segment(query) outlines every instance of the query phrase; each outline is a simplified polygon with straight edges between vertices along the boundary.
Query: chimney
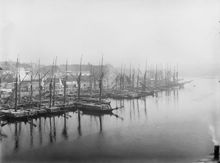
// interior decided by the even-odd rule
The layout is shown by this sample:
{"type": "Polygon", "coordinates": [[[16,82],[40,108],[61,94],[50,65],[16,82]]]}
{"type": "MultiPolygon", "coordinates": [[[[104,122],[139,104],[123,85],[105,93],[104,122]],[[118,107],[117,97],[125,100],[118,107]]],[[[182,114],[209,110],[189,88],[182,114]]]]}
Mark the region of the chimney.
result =
{"type": "Polygon", "coordinates": [[[214,148],[214,160],[219,160],[219,145],[215,145],[214,148]]]}

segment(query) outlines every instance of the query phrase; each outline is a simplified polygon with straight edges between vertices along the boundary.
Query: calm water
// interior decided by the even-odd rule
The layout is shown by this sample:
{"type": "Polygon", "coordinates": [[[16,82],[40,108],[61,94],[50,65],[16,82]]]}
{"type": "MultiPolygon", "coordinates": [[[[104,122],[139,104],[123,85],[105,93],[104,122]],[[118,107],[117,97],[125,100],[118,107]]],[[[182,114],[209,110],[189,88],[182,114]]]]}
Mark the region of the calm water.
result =
{"type": "Polygon", "coordinates": [[[6,125],[1,128],[0,155],[2,162],[98,162],[148,162],[152,163],[163,162],[191,162],[205,157],[212,152],[213,147],[212,138],[209,130],[210,126],[217,129],[218,124],[220,117],[219,104],[220,84],[217,79],[201,79],[197,78],[190,84],[186,85],[184,89],[170,91],[159,93],[157,97],[149,97],[142,99],[136,100],[112,101],[112,107],[123,105],[123,109],[113,112],[117,115],[93,116],[75,112],[69,113],[65,116],[37,119],[32,122],[34,125],[27,123],[21,123],[6,125]]]}

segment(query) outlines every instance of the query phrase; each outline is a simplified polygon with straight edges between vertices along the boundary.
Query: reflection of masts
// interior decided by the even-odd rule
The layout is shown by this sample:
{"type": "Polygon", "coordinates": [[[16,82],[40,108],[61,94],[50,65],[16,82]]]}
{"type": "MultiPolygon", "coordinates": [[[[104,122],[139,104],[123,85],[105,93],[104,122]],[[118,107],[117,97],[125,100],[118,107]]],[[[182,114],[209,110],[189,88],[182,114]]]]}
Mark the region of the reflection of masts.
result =
{"type": "Polygon", "coordinates": [[[130,120],[132,120],[132,116],[131,109],[131,99],[130,101],[130,120]]]}
{"type": "Polygon", "coordinates": [[[49,123],[50,127],[49,136],[50,143],[53,143],[52,130],[52,123],[51,125],[52,121],[51,123],[51,117],[49,117],[49,123]]]}
{"type": "Polygon", "coordinates": [[[102,133],[102,118],[103,117],[99,116],[100,128],[100,133],[102,133]]]}
{"type": "Polygon", "coordinates": [[[78,109],[78,130],[79,136],[82,136],[81,127],[81,122],[80,111],[78,109]]]}
{"type": "Polygon", "coordinates": [[[33,120],[32,118],[30,125],[30,145],[32,148],[33,144],[33,120]]]}
{"type": "Polygon", "coordinates": [[[66,140],[68,137],[67,128],[67,124],[66,120],[67,116],[66,118],[66,113],[64,113],[64,125],[62,133],[63,136],[66,140]]]}
{"type": "Polygon", "coordinates": [[[146,98],[144,98],[144,107],[145,113],[145,117],[147,117],[147,109],[146,98]]]}
{"type": "Polygon", "coordinates": [[[133,117],[135,118],[135,103],[133,98],[132,102],[133,106],[133,113],[134,113],[133,117]]]}
{"type": "Polygon", "coordinates": [[[16,152],[19,148],[19,140],[18,131],[17,122],[15,122],[15,145],[14,149],[16,152]]]}
{"type": "Polygon", "coordinates": [[[22,123],[20,121],[19,126],[19,136],[20,136],[22,128],[22,123]]]}
{"type": "Polygon", "coordinates": [[[139,100],[137,98],[137,106],[138,114],[138,118],[140,118],[140,117],[139,104],[139,100]]]}
{"type": "Polygon", "coordinates": [[[56,140],[56,128],[55,117],[53,117],[53,135],[55,142],[56,140]]]}
{"type": "MultiPolygon", "coordinates": [[[[3,138],[7,138],[7,135],[2,132],[2,127],[6,124],[2,124],[2,121],[0,121],[0,144],[3,138]]],[[[1,143],[0,146],[1,147],[1,143]]],[[[0,149],[1,151],[1,148],[0,149]]],[[[1,157],[0,156],[0,158],[1,158],[1,157]]]]}
{"type": "Polygon", "coordinates": [[[40,143],[41,145],[43,141],[42,136],[42,130],[41,117],[39,119],[39,133],[40,143]]]}

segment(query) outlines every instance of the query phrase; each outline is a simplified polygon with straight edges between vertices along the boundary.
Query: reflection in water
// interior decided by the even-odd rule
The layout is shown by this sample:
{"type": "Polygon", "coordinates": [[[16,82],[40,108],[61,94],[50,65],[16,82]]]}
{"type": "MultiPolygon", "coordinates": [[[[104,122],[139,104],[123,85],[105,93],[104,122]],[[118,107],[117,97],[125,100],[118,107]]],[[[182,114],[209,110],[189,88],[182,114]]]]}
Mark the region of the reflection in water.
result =
{"type": "Polygon", "coordinates": [[[32,118],[31,123],[29,123],[30,127],[30,146],[33,147],[33,120],[32,118]]]}
{"type": "Polygon", "coordinates": [[[139,106],[139,99],[135,100],[137,101],[137,107],[138,115],[138,119],[140,119],[140,115],[139,106]]]}
{"type": "Polygon", "coordinates": [[[175,104],[179,103],[178,102],[179,94],[179,89],[174,89],[173,94],[173,96],[175,104]]]}
{"type": "Polygon", "coordinates": [[[53,116],[53,133],[54,141],[56,141],[56,127],[55,116],[53,116]]]}
{"type": "Polygon", "coordinates": [[[169,104],[171,101],[171,96],[173,98],[172,102],[174,102],[176,104],[178,102],[179,90],[178,88],[175,88],[165,91],[166,102],[169,104]]]}
{"type": "Polygon", "coordinates": [[[135,104],[134,100],[132,100],[133,108],[132,106],[133,113],[133,117],[135,117],[135,104]]]}
{"type": "Polygon", "coordinates": [[[49,117],[49,128],[50,126],[49,133],[49,137],[50,143],[53,143],[53,139],[52,130],[52,126],[51,117],[49,117]]]}
{"type": "Polygon", "coordinates": [[[129,104],[129,109],[130,121],[132,121],[132,116],[131,103],[131,99],[129,102],[130,106],[129,104]]]}
{"type": "Polygon", "coordinates": [[[15,129],[14,134],[15,140],[14,151],[18,151],[19,147],[19,139],[18,130],[17,121],[15,124],[15,129]]]}
{"type": "Polygon", "coordinates": [[[43,142],[42,132],[42,128],[41,118],[41,116],[39,119],[39,131],[38,129],[39,133],[39,142],[41,146],[43,142]]]}
{"type": "Polygon", "coordinates": [[[147,117],[147,109],[146,102],[146,98],[144,98],[143,101],[144,101],[144,105],[145,117],[147,117]]]}
{"type": "MultiPolygon", "coordinates": [[[[14,123],[14,136],[14,140],[12,145],[15,151],[22,150],[28,150],[34,147],[36,148],[40,146],[47,146],[48,144],[60,142],[73,139],[78,141],[78,137],[83,139],[88,135],[98,135],[98,138],[104,138],[102,139],[97,139],[103,141],[96,141],[101,144],[106,138],[111,131],[121,127],[122,130],[131,124],[135,124],[137,129],[140,121],[146,122],[146,118],[155,118],[159,112],[153,108],[160,104],[160,99],[163,98],[167,100],[166,96],[172,96],[169,100],[178,102],[178,90],[170,90],[170,92],[159,93],[157,97],[153,97],[129,100],[116,100],[111,102],[115,102],[116,106],[120,107],[124,106],[124,108],[120,109],[114,111],[114,114],[108,115],[97,115],[83,114],[79,111],[75,112],[78,114],[66,113],[59,117],[58,116],[39,118],[35,120],[31,120],[26,126],[25,123],[21,122],[14,123]],[[25,145],[25,140],[30,139],[30,145],[25,145]],[[118,121],[119,118],[122,121],[118,121]]],[[[7,154],[11,154],[13,150],[11,148],[7,154]]],[[[143,133],[148,132],[147,128],[143,133]]],[[[146,123],[140,123],[144,126],[146,123]]],[[[7,134],[10,134],[10,131],[8,130],[7,134]]],[[[11,144],[11,141],[6,142],[11,144]]],[[[145,137],[144,140],[148,138],[145,137]]]]}
{"type": "Polygon", "coordinates": [[[82,136],[81,125],[81,120],[80,111],[78,109],[78,132],[79,136],[82,136]]]}
{"type": "Polygon", "coordinates": [[[63,117],[64,117],[64,124],[63,128],[62,135],[65,139],[68,139],[67,124],[67,117],[66,112],[63,117]]]}
{"type": "Polygon", "coordinates": [[[3,149],[5,148],[2,148],[3,144],[2,142],[5,140],[3,139],[9,137],[4,133],[2,128],[5,124],[3,122],[3,125],[1,120],[0,122],[0,162],[3,162],[3,149]]]}
{"type": "Polygon", "coordinates": [[[22,129],[22,123],[20,121],[19,126],[19,137],[21,135],[22,129]]]}
{"type": "Polygon", "coordinates": [[[100,135],[102,132],[102,116],[99,116],[100,128],[100,135]]]}

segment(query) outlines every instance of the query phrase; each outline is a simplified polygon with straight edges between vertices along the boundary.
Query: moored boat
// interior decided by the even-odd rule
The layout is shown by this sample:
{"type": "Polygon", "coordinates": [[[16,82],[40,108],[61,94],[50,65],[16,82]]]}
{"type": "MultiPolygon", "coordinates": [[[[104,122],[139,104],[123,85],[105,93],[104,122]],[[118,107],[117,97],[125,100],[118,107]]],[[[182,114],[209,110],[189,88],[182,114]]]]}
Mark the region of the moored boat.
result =
{"type": "Polygon", "coordinates": [[[115,109],[111,108],[111,106],[107,104],[90,103],[88,103],[84,102],[80,101],[82,102],[76,102],[75,105],[76,108],[84,112],[99,113],[105,114],[109,114],[113,112],[112,111],[115,109]]]}

